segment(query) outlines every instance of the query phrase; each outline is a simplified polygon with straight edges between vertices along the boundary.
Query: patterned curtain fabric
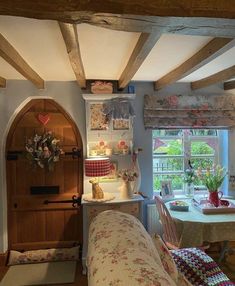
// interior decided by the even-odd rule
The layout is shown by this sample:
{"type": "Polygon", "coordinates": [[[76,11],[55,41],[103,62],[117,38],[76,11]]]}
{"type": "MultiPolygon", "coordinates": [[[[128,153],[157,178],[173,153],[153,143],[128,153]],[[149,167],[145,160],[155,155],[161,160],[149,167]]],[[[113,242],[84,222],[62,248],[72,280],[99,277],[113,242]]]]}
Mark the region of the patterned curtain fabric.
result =
{"type": "Polygon", "coordinates": [[[193,128],[204,129],[208,128],[225,129],[229,129],[235,126],[235,95],[224,94],[226,95],[153,95],[145,95],[144,100],[144,122],[145,128],[152,129],[170,129],[177,128],[184,129],[193,128]]]}

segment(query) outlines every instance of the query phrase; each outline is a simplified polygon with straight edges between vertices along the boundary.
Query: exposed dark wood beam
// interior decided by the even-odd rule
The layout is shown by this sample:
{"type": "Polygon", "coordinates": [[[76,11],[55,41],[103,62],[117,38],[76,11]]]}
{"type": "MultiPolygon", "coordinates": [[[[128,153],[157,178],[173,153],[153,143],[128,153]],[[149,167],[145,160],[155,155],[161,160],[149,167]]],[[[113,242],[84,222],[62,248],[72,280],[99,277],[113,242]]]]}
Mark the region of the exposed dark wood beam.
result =
{"type": "Polygon", "coordinates": [[[235,46],[235,40],[228,38],[215,38],[212,40],[201,49],[195,54],[178,67],[173,70],[155,82],[155,89],[158,90],[190,74],[204,65],[208,63],[214,59],[228,50],[235,46]]]}
{"type": "Polygon", "coordinates": [[[233,78],[235,75],[235,65],[231,67],[214,74],[210,76],[197,81],[192,82],[191,84],[191,88],[194,90],[201,88],[217,83],[222,82],[229,79],[233,78]]]}
{"type": "Polygon", "coordinates": [[[235,80],[233,80],[231,81],[225,82],[224,85],[224,90],[228,90],[235,89],[235,80]]]}
{"type": "Polygon", "coordinates": [[[32,82],[37,88],[42,89],[44,88],[44,81],[29,65],[16,50],[3,36],[4,35],[0,34],[0,56],[12,66],[20,73],[26,78],[32,82]]]}
{"type": "Polygon", "coordinates": [[[205,0],[198,1],[194,0],[189,1],[185,0],[183,2],[179,0],[171,1],[154,0],[150,1],[137,0],[128,1],[124,0],[110,1],[109,2],[109,9],[105,8],[108,4],[101,0],[83,1],[72,0],[70,1],[63,0],[53,1],[33,1],[28,0],[22,1],[15,0],[11,1],[0,1],[0,15],[7,15],[20,16],[39,19],[46,19],[69,23],[86,23],[110,29],[117,30],[135,32],[144,32],[149,33],[164,28],[166,33],[173,33],[219,37],[235,38],[235,17],[233,0],[225,0],[217,1],[205,0]],[[187,6],[189,9],[191,1],[195,1],[192,9],[201,10],[206,13],[200,13],[200,17],[195,17],[195,13],[190,13],[186,18],[187,6]],[[213,18],[207,18],[210,10],[207,6],[208,2],[214,12],[213,18]],[[226,18],[222,11],[228,11],[232,15],[231,19],[226,18]],[[170,13],[172,7],[178,8],[179,13],[170,13]],[[162,5],[165,7],[165,13],[160,13],[162,5]]]}
{"type": "Polygon", "coordinates": [[[6,15],[19,16],[40,19],[56,20],[61,22],[74,23],[87,23],[111,29],[140,32],[151,32],[165,26],[168,33],[176,33],[217,37],[227,37],[235,38],[235,9],[234,0],[220,0],[215,1],[207,0],[174,0],[170,1],[156,0],[147,1],[143,0],[128,0],[105,1],[101,0],[87,0],[81,1],[73,0],[69,1],[65,0],[51,1],[12,0],[13,1],[0,1],[0,15],[6,15]]]}
{"type": "Polygon", "coordinates": [[[86,81],[84,69],[81,56],[79,45],[77,30],[76,25],[72,24],[68,24],[59,22],[60,29],[65,43],[70,62],[76,77],[78,83],[81,88],[85,88],[86,86],[86,81]]]}
{"type": "Polygon", "coordinates": [[[146,33],[141,33],[141,34],[133,51],[127,64],[120,77],[118,82],[119,84],[119,88],[121,89],[127,86],[135,74],[154,46],[161,35],[161,32],[157,33],[150,33],[152,34],[146,33]]]}
{"type": "Polygon", "coordinates": [[[0,88],[5,88],[6,86],[6,79],[0,76],[0,88]]]}
{"type": "Polygon", "coordinates": [[[105,28],[116,30],[132,32],[143,32],[150,33],[156,31],[156,32],[163,29],[165,33],[181,34],[190,35],[196,35],[216,37],[235,38],[235,20],[231,19],[191,18],[168,17],[150,16],[117,15],[95,14],[95,15],[87,13],[79,18],[78,23],[86,23],[105,28]]]}
{"type": "Polygon", "coordinates": [[[160,30],[164,29],[165,34],[166,33],[207,36],[216,37],[235,38],[235,20],[231,19],[220,19],[198,18],[190,18],[168,17],[157,17],[144,16],[122,15],[111,15],[101,14],[91,15],[86,15],[81,17],[79,23],[86,23],[105,28],[116,30],[126,31],[131,32],[144,32],[149,33],[160,30]]]}
{"type": "Polygon", "coordinates": [[[99,0],[85,0],[81,1],[73,0],[62,0],[52,1],[48,0],[42,1],[37,1],[25,0],[21,1],[17,0],[12,0],[10,1],[1,1],[0,6],[0,13],[3,15],[9,15],[47,19],[52,19],[62,21],[65,19],[76,19],[79,12],[88,11],[95,13],[105,13],[139,15],[186,17],[201,17],[224,18],[229,18],[233,19],[235,16],[235,9],[234,0],[222,0],[218,1],[204,0],[173,0],[169,1],[157,0],[147,0],[149,1],[141,0],[111,0],[107,1],[99,0]]]}

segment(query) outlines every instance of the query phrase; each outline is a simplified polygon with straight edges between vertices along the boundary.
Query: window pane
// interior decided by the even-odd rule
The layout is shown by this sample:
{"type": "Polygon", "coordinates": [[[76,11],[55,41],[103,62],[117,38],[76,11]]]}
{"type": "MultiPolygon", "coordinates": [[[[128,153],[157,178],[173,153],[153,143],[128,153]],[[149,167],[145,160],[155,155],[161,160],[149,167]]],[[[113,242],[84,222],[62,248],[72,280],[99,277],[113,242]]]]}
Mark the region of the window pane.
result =
{"type": "Polygon", "coordinates": [[[153,143],[153,152],[154,154],[163,155],[180,155],[183,153],[182,150],[182,139],[170,140],[161,139],[157,138],[154,138],[153,143]]]}
{"type": "Polygon", "coordinates": [[[216,146],[216,141],[207,141],[209,142],[201,141],[195,141],[191,142],[191,155],[204,155],[202,154],[209,155],[214,155],[215,151],[214,149],[216,146]]]}
{"type": "Polygon", "coordinates": [[[183,188],[183,178],[182,174],[176,175],[171,174],[169,175],[158,175],[154,176],[154,190],[161,190],[161,181],[168,180],[170,180],[172,185],[172,190],[182,190],[183,188]]]}
{"type": "Polygon", "coordinates": [[[182,133],[180,129],[168,130],[169,129],[165,130],[154,130],[153,133],[153,139],[154,137],[169,136],[178,136],[182,134],[180,133],[182,133]]]}
{"type": "MultiPolygon", "coordinates": [[[[153,130],[153,176],[154,190],[161,190],[161,181],[166,180],[171,180],[173,190],[182,190],[184,183],[184,169],[188,167],[187,161],[190,161],[195,170],[200,167],[204,173],[209,166],[211,168],[216,161],[218,150],[218,134],[217,130],[211,129],[204,130],[188,129],[178,130],[153,130]]],[[[196,188],[201,189],[202,185],[201,180],[197,179],[193,182],[196,188]]]]}
{"type": "Polygon", "coordinates": [[[214,158],[192,158],[191,161],[191,163],[194,169],[198,169],[199,167],[203,169],[201,170],[206,170],[207,167],[213,168],[212,167],[214,163],[214,158]]]}
{"type": "Polygon", "coordinates": [[[183,171],[183,158],[160,158],[155,155],[153,157],[153,173],[171,171],[183,171]]]}
{"type": "Polygon", "coordinates": [[[190,129],[191,134],[194,136],[217,136],[217,130],[215,129],[190,129]]]}

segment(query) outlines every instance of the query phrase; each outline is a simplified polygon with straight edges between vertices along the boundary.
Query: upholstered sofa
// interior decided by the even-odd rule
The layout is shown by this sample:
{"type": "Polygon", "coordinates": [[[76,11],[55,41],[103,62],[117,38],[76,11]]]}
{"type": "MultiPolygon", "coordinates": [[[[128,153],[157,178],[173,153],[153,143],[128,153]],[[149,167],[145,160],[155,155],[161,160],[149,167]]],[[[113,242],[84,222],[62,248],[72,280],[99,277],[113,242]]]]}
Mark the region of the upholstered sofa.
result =
{"type": "Polygon", "coordinates": [[[131,215],[112,210],[108,210],[101,213],[94,218],[89,229],[89,236],[87,262],[88,276],[88,286],[135,286],[139,285],[148,286],[167,286],[206,285],[211,286],[216,285],[225,286],[234,285],[220,269],[214,261],[203,252],[195,248],[189,249],[178,250],[171,252],[167,249],[159,236],[150,237],[141,223],[138,219],[131,215]]]}

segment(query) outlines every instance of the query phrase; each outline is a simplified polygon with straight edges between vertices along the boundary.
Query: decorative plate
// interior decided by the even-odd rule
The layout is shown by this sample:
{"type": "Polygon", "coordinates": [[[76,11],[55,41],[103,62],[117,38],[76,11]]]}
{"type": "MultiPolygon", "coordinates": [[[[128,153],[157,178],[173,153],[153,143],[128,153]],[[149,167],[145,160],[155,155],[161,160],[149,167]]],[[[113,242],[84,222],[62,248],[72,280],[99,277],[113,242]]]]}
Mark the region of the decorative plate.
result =
{"type": "Polygon", "coordinates": [[[104,194],[104,198],[102,199],[93,199],[92,197],[92,193],[87,194],[83,195],[83,199],[84,201],[93,202],[104,202],[112,200],[116,197],[115,196],[111,194],[105,193],[104,194]]]}
{"type": "Polygon", "coordinates": [[[186,202],[182,201],[172,201],[174,202],[170,202],[170,208],[171,210],[180,211],[187,211],[189,210],[189,206],[186,202]]]}

